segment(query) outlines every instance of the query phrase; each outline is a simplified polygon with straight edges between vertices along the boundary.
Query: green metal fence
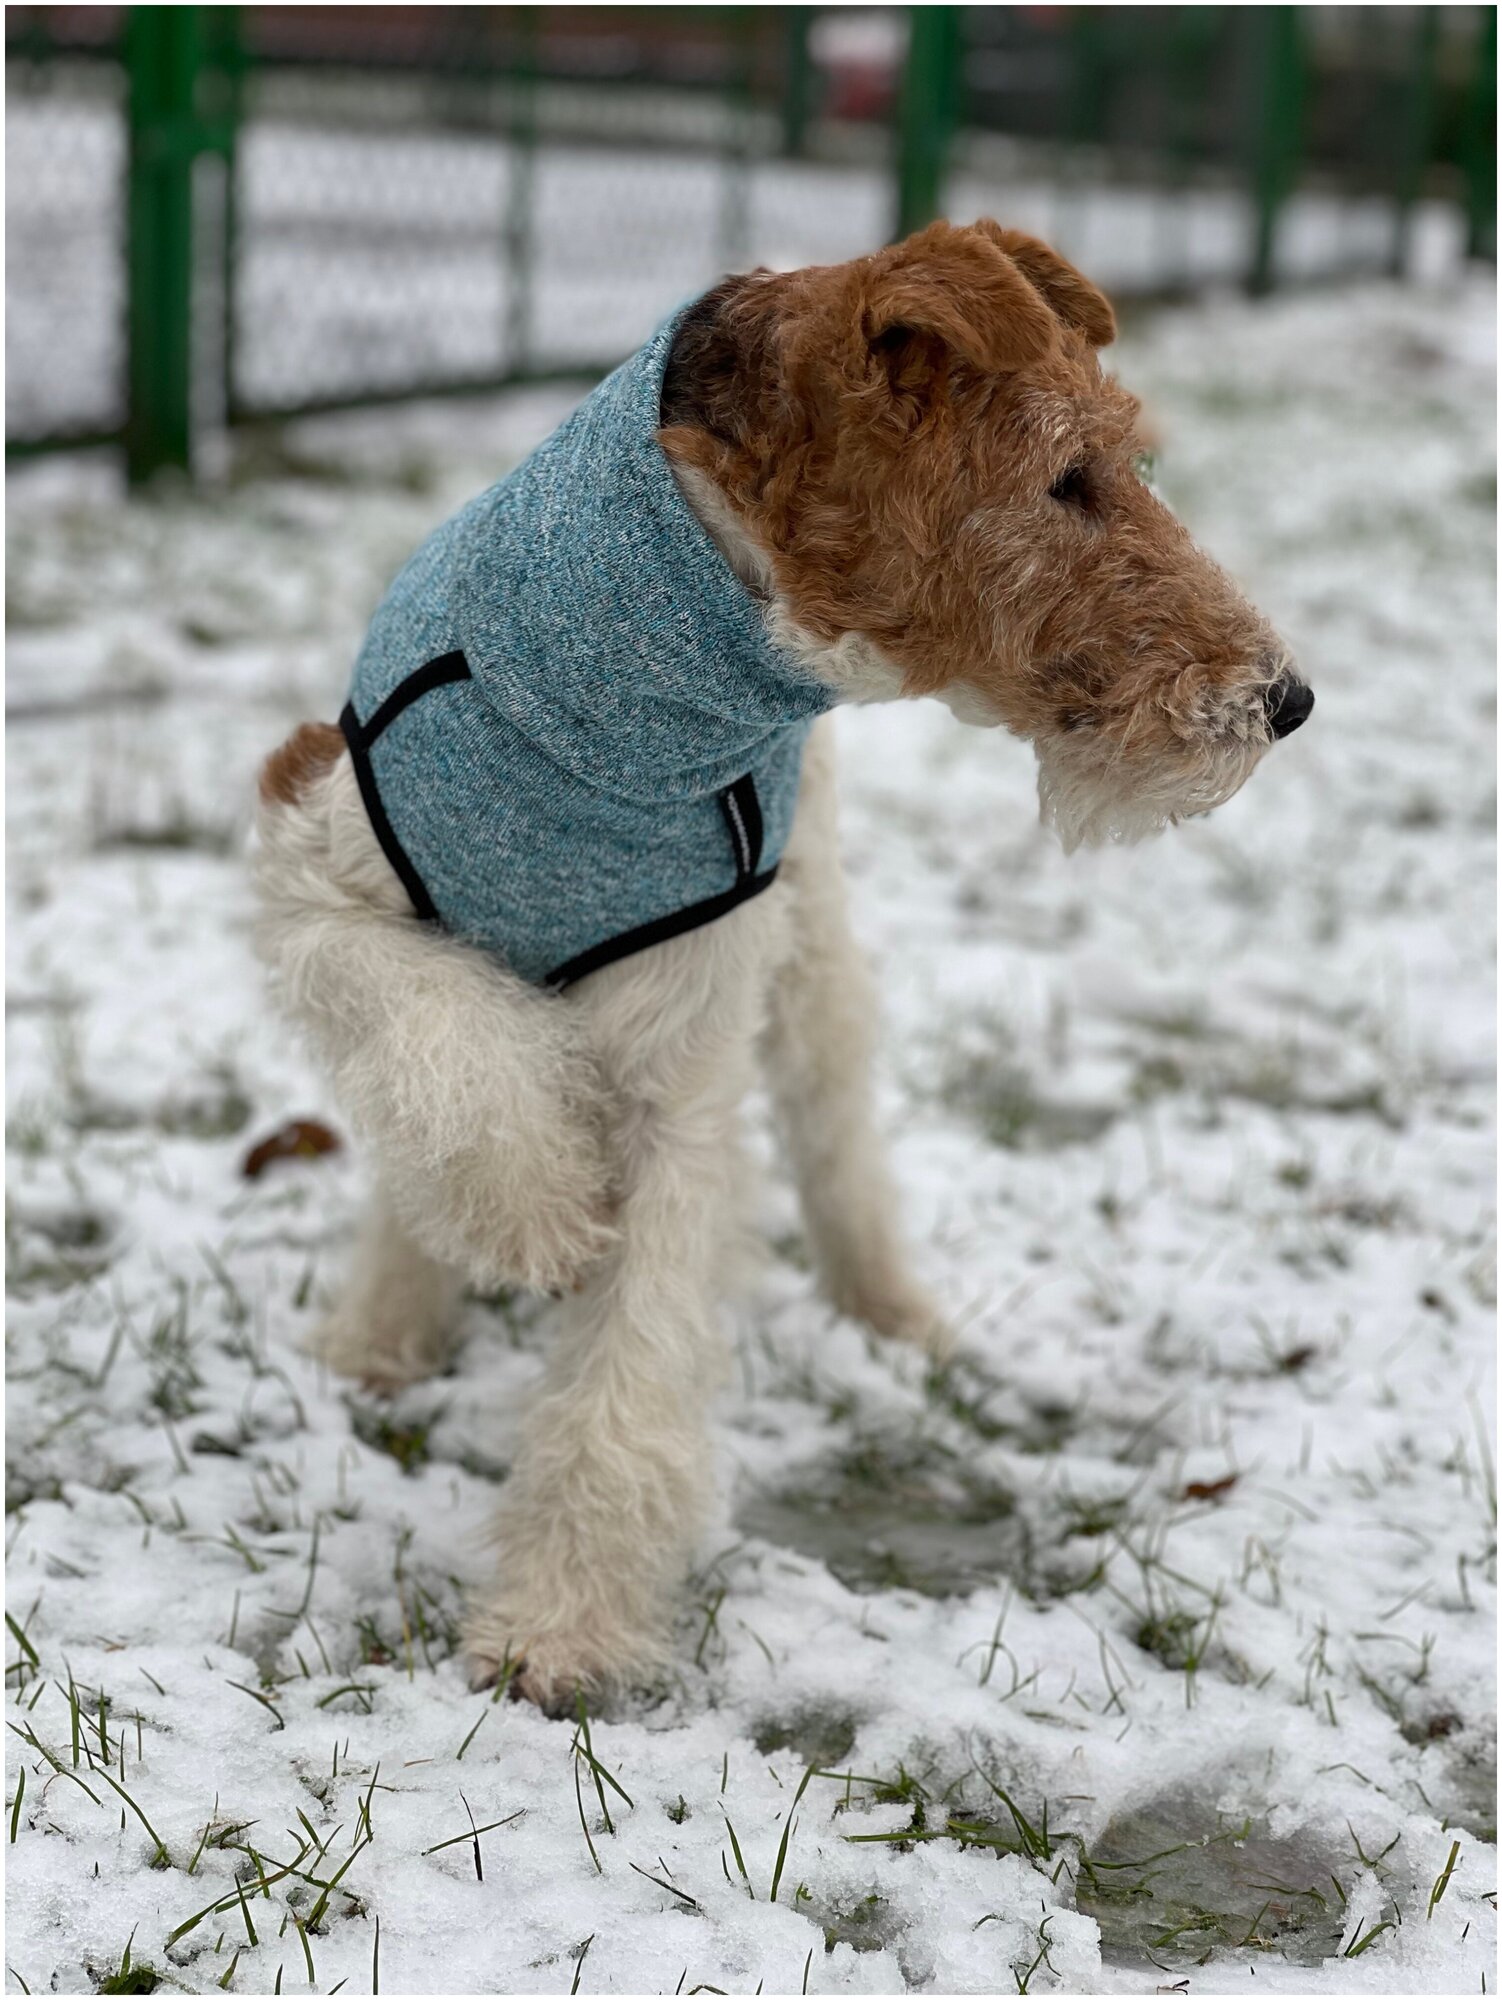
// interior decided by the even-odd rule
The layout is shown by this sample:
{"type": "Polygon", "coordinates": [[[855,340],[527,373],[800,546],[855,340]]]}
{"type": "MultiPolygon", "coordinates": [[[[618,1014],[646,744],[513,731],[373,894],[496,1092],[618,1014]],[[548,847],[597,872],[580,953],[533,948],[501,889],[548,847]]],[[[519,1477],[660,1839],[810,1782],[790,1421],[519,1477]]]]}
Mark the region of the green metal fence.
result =
{"type": "Polygon", "coordinates": [[[1495,8],[1466,7],[885,8],[215,7],[9,8],[6,19],[9,129],[8,449],[13,453],[84,443],[120,446],[133,479],[190,463],[203,433],[318,410],[600,372],[637,342],[672,304],[736,265],[835,260],[943,214],[997,213],[1052,237],[1118,294],[1174,292],[1228,279],[1260,292],[1289,277],[1408,270],[1442,238],[1455,255],[1495,255],[1495,8]]]}

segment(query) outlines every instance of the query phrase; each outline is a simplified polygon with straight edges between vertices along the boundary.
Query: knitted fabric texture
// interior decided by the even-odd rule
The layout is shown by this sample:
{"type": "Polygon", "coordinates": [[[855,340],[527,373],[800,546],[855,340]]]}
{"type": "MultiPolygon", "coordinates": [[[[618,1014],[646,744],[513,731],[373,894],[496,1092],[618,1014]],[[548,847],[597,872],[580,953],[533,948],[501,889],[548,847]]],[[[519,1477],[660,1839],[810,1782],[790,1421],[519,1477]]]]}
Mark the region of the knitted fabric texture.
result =
{"type": "Polygon", "coordinates": [[[791,825],[803,747],[812,722],[836,697],[770,639],[761,612],[685,502],[657,441],[663,373],[680,316],[676,315],[515,470],[437,529],[405,566],[373,618],[341,721],[372,824],[417,909],[538,985],[561,987],[600,965],[717,917],[771,883],[791,825]]]}

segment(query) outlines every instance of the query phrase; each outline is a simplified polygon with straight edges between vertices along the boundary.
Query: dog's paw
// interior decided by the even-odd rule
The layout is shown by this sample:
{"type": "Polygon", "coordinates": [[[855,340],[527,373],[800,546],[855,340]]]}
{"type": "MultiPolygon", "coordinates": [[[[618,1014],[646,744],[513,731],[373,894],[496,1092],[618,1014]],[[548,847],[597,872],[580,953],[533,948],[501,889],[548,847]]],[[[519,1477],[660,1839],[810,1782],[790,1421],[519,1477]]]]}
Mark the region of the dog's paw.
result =
{"type": "Polygon", "coordinates": [[[407,1301],[405,1310],[395,1312],[369,1301],[346,1299],[315,1328],[305,1341],[305,1351],[336,1374],[357,1382],[377,1395],[393,1396],[415,1383],[427,1380],[442,1368],[450,1351],[447,1324],[425,1316],[407,1301]]]}
{"type": "Polygon", "coordinates": [[[501,1687],[513,1698],[529,1701],[549,1715],[573,1715],[581,1694],[590,1705],[599,1695],[630,1682],[648,1678],[661,1663],[661,1649],[649,1640],[616,1638],[607,1645],[594,1632],[547,1629],[527,1634],[524,1621],[499,1606],[475,1612],[464,1627],[463,1654],[472,1690],[501,1687]]]}
{"type": "Polygon", "coordinates": [[[914,1346],[940,1361],[953,1349],[955,1335],[936,1303],[924,1289],[912,1281],[903,1280],[862,1290],[846,1304],[845,1309],[883,1338],[901,1341],[914,1346]]]}

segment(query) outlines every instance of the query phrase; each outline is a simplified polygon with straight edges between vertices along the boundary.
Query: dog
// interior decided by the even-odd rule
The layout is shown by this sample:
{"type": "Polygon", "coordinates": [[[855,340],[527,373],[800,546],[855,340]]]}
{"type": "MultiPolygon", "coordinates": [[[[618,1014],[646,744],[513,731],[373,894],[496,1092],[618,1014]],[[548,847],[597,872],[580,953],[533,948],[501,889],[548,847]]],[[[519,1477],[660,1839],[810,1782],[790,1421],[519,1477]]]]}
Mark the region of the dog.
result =
{"type": "Polygon", "coordinates": [[[1307,719],[1314,698],[1275,632],[1139,478],[1138,403],[1099,367],[1116,325],[1103,294],[1042,241],[989,221],[931,228],[841,266],[729,277],[682,312],[522,467],[425,544],[376,617],[342,724],[303,724],[262,769],[257,839],[258,943],[286,1012],[308,1034],[375,1165],[375,1191],[348,1281],[314,1345],[330,1368],[388,1393],[443,1367],[462,1284],[520,1284],[563,1295],[558,1329],[498,1507],[498,1576],[470,1608],[464,1646],[476,1687],[498,1679],[545,1708],[653,1676],[671,1656],[672,1604],[713,1494],[705,1408],[718,1374],[717,1304],[737,1254],[745,1200],[735,1126],[759,1056],[767,1077],[827,1300],[884,1337],[942,1352],[942,1316],[912,1273],[871,1104],[874,993],[850,930],[838,858],[831,706],[935,696],[967,725],[1004,728],[1035,747],[1042,815],[1066,845],[1135,840],[1231,798],[1272,745],[1307,719]]]}

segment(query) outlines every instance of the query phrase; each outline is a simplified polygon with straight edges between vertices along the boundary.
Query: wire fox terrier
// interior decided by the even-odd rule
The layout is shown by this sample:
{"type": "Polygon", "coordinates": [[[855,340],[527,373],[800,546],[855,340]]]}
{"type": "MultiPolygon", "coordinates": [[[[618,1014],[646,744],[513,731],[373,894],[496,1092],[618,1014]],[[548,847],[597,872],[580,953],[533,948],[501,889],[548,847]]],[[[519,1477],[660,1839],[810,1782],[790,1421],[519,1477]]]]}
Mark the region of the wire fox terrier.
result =
{"type": "Polygon", "coordinates": [[[388,1391],[443,1367],[462,1283],[520,1283],[568,1295],[496,1516],[499,1574],[472,1606],[465,1643],[476,1685],[508,1672],[514,1690],[548,1707],[657,1670],[669,1653],[672,1601],[712,1497],[706,1406],[718,1372],[717,1299],[743,1201],[734,1134],[757,1054],[764,1062],[827,1298],[884,1336],[940,1349],[941,1317],[910,1272],[870,1099],[873,995],[849,928],[837,847],[831,706],[936,695],[966,724],[1001,725],[1035,746],[1042,813],[1067,846],[1139,838],[1229,798],[1314,702],[1274,632],[1138,477],[1137,403],[1098,366],[1115,321],[1101,292],[1041,241],[988,222],[932,226],[903,243],[841,266],[731,277],[679,314],[517,470],[438,531],[405,568],[372,623],[341,725],[304,724],[263,768],[259,825],[260,942],[287,1012],[308,1031],[376,1165],[377,1187],[345,1292],[315,1342],[331,1368],[388,1391]]]}

